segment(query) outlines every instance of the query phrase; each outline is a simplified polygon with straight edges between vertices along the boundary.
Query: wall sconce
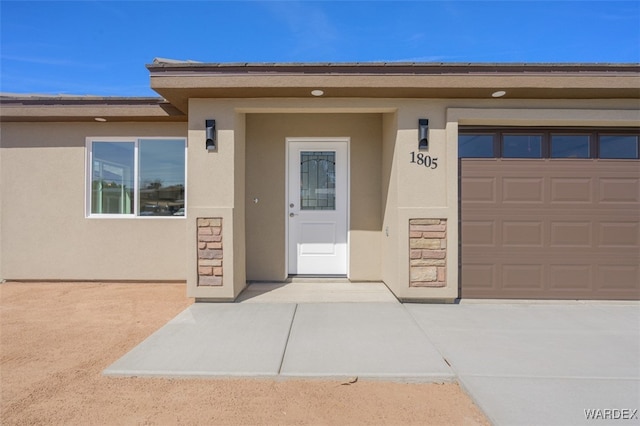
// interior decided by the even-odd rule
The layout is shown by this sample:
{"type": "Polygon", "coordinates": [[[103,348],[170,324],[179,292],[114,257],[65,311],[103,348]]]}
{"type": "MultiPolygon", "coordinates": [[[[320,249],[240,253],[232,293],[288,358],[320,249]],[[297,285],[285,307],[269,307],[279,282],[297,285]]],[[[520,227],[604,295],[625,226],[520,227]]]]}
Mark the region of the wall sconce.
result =
{"type": "Polygon", "coordinates": [[[428,140],[428,129],[429,119],[419,119],[419,143],[418,150],[428,150],[429,143],[428,140]]]}
{"type": "Polygon", "coordinates": [[[210,152],[212,151],[216,151],[217,147],[216,142],[216,127],[215,120],[211,119],[207,119],[209,120],[205,120],[206,150],[210,152]]]}

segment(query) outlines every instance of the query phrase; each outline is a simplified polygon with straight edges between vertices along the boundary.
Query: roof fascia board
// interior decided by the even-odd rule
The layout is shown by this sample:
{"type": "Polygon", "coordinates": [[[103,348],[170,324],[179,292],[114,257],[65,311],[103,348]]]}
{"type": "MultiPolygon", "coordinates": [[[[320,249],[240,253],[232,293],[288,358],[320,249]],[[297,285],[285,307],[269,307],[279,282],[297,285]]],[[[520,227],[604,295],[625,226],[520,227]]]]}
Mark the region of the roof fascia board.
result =
{"type": "Polygon", "coordinates": [[[135,104],[125,102],[107,105],[99,103],[88,102],[83,99],[67,99],[62,103],[52,102],[48,100],[22,99],[15,99],[8,100],[4,99],[0,100],[0,122],[19,121],[94,121],[96,117],[103,118],[110,121],[187,121],[186,115],[170,104],[166,102],[151,104],[135,104]]]}
{"type": "Polygon", "coordinates": [[[529,74],[469,75],[335,75],[257,74],[253,75],[241,74],[172,74],[151,75],[151,86],[156,90],[160,88],[275,88],[282,87],[361,88],[482,88],[504,87],[509,88],[526,88],[537,87],[549,89],[558,88],[621,88],[636,89],[640,87],[640,74],[607,74],[551,75],[545,74],[535,75],[529,74]]]}
{"type": "Polygon", "coordinates": [[[601,72],[608,73],[613,72],[640,73],[640,64],[628,63],[611,64],[595,63],[435,63],[389,62],[371,63],[207,63],[177,62],[163,63],[153,63],[146,66],[151,73],[174,72],[182,71],[190,73],[279,73],[356,74],[384,74],[388,75],[397,74],[445,74],[458,73],[462,74],[479,73],[526,73],[537,72],[541,73],[574,72],[580,73],[589,72],[601,72]]]}

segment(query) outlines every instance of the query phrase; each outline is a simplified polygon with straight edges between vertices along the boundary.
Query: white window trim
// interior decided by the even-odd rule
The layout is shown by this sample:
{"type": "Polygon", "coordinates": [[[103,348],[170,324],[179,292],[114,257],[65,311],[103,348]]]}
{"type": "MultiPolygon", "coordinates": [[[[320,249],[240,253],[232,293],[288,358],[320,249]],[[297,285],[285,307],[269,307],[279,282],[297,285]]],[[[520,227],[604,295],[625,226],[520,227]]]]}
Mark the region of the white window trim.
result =
{"type": "Polygon", "coordinates": [[[85,197],[85,218],[90,219],[129,219],[160,220],[181,220],[186,219],[187,213],[186,207],[188,202],[187,179],[187,167],[188,163],[187,158],[188,153],[187,148],[187,138],[183,136],[176,136],[156,137],[140,136],[122,137],[94,136],[85,138],[85,189],[84,193],[85,197]],[[185,152],[185,197],[184,201],[185,209],[185,215],[181,216],[142,216],[138,214],[139,210],[139,160],[138,156],[140,140],[183,140],[185,152]],[[135,213],[131,214],[97,214],[91,213],[91,196],[93,169],[92,147],[93,142],[128,142],[134,144],[134,186],[133,190],[135,195],[133,201],[134,205],[133,209],[135,213]]]}

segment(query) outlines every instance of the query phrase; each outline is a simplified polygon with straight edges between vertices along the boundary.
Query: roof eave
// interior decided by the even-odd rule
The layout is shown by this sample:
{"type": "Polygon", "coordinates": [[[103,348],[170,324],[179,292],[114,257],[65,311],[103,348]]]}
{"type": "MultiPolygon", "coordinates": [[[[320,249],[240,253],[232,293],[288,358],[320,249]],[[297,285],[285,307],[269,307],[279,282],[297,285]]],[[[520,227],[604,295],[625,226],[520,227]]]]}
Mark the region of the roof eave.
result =
{"type": "MultiPolygon", "coordinates": [[[[183,112],[187,113],[189,98],[310,98],[312,89],[324,90],[324,98],[340,97],[371,98],[490,98],[492,93],[498,90],[505,90],[511,99],[581,99],[640,98],[640,67],[582,67],[559,70],[555,66],[550,70],[526,67],[527,71],[512,69],[493,70],[482,67],[482,71],[464,72],[443,72],[439,67],[437,72],[392,72],[388,73],[372,72],[372,68],[358,65],[347,72],[328,72],[337,69],[331,66],[324,66],[307,68],[307,65],[288,67],[284,65],[272,66],[225,65],[220,67],[209,64],[168,64],[159,68],[151,68],[151,87],[183,112]]],[[[458,71],[469,70],[463,66],[458,71]]]]}
{"type": "Polygon", "coordinates": [[[0,121],[4,122],[21,121],[25,122],[44,121],[75,122],[95,122],[96,118],[102,121],[115,122],[135,121],[172,122],[188,121],[186,115],[164,99],[155,97],[151,98],[130,97],[67,96],[51,95],[16,95],[0,94],[0,121]]]}

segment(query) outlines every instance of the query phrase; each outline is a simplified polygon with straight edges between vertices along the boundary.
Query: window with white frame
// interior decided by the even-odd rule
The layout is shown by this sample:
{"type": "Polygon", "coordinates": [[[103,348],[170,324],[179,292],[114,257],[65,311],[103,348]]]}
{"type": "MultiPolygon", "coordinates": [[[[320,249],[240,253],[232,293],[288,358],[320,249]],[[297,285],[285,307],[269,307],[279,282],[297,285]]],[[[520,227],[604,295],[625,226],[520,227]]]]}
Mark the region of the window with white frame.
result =
{"type": "Polygon", "coordinates": [[[186,161],[186,138],[88,138],[87,143],[88,160],[87,215],[99,217],[156,216],[185,216],[186,179],[185,168],[186,161]]]}

